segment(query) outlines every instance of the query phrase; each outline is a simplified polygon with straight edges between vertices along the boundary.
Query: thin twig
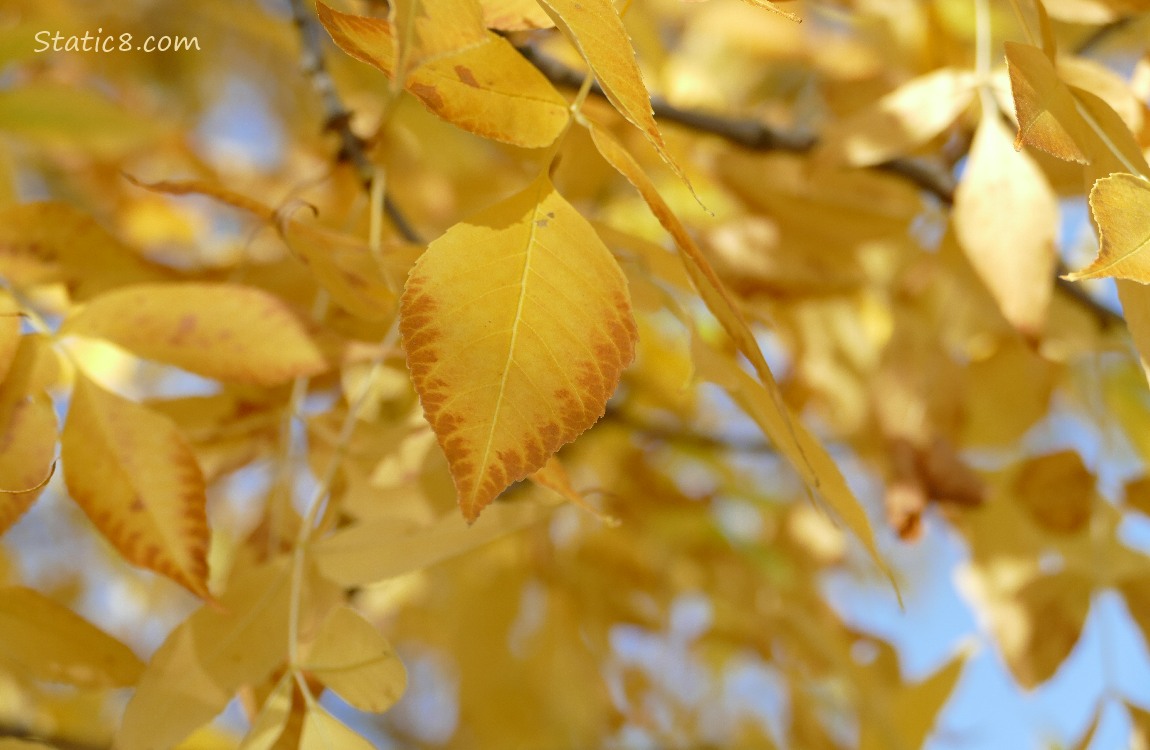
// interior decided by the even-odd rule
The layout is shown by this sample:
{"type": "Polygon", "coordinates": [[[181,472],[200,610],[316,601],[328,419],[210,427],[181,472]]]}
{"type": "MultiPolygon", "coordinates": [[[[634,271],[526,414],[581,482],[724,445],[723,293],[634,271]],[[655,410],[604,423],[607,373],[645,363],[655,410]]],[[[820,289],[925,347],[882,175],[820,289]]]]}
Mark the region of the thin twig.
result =
{"type": "MultiPolygon", "coordinates": [[[[290,0],[292,17],[301,41],[301,69],[308,77],[321,100],[325,116],[325,128],[336,133],[340,141],[339,158],[350,162],[364,186],[369,187],[373,180],[375,168],[368,156],[366,142],[350,128],[351,112],[344,106],[324,61],[323,50],[324,31],[304,0],[290,0]]],[[[384,197],[385,212],[399,234],[409,242],[422,244],[422,238],[389,195],[384,197]]]]}

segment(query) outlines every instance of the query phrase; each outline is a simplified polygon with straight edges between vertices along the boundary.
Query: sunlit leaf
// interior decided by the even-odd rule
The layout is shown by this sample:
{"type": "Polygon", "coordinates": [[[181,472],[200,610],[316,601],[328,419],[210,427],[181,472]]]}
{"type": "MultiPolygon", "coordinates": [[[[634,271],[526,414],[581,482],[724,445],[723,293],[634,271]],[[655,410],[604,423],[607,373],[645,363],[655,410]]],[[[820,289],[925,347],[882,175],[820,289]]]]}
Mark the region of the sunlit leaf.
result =
{"type": "Polygon", "coordinates": [[[202,474],[188,445],[168,418],[105,390],[78,373],[62,438],[62,457],[67,490],[101,532],[129,562],[156,571],[201,596],[208,596],[206,559],[209,536],[205,507],[205,488],[202,474]]]}
{"type": "Polygon", "coordinates": [[[61,332],[106,339],[141,357],[170,364],[207,377],[265,386],[278,385],[299,376],[315,375],[328,367],[323,355],[296,314],[278,298],[256,288],[234,284],[186,283],[158,285],[140,284],[103,294],[65,321],[61,332]]]}
{"type": "Polygon", "coordinates": [[[1088,127],[1077,110],[1073,96],[1068,88],[1060,79],[1049,57],[1036,47],[1007,41],[1005,46],[1019,128],[1015,144],[1019,149],[1023,144],[1033,146],[1065,160],[1086,163],[1088,158],[1081,144],[1089,141],[1088,127]]]}
{"type": "Polygon", "coordinates": [[[450,463],[464,517],[472,521],[503,489],[542,467],[553,453],[594,424],[601,417],[625,367],[633,360],[636,333],[626,281],[615,260],[587,222],[557,193],[544,175],[520,193],[455,226],[430,245],[411,273],[402,299],[400,327],[412,377],[426,415],[450,463]]]}
{"type": "Polygon", "coordinates": [[[1073,281],[1084,279],[1110,277],[1133,280],[1145,284],[1150,283],[1150,253],[1144,252],[1150,249],[1150,181],[1134,175],[1120,173],[1098,180],[1090,192],[1090,206],[1100,234],[1100,247],[1098,256],[1089,266],[1065,277],[1073,281]]]}
{"type": "Polygon", "coordinates": [[[91,687],[121,687],[134,684],[140,676],[144,666],[129,648],[97,628],[67,608],[31,589],[20,587],[0,587],[0,629],[5,635],[0,641],[0,661],[6,668],[33,679],[56,681],[91,687]]]}
{"type": "Polygon", "coordinates": [[[863,109],[835,123],[824,135],[817,158],[831,163],[864,166],[878,164],[907,153],[938,135],[951,124],[971,103],[975,90],[973,72],[953,68],[941,68],[909,81],[863,109]]]}
{"type": "Polygon", "coordinates": [[[953,219],[959,241],[971,263],[995,299],[1006,319],[1024,333],[1036,335],[1043,327],[1052,292],[1052,280],[1056,261],[1054,249],[1059,215],[1057,198],[1041,171],[1028,154],[1014,150],[1010,137],[996,110],[987,107],[981,118],[963,178],[956,192],[953,219]]]}
{"type": "MultiPolygon", "coordinates": [[[[405,81],[405,88],[435,114],[463,129],[488,138],[525,147],[541,147],[551,144],[566,125],[569,117],[567,103],[542,74],[531,65],[504,38],[479,28],[483,35],[476,41],[437,55],[411,69],[405,81]]],[[[338,46],[354,58],[376,67],[391,78],[395,55],[390,25],[384,20],[350,15],[338,12],[319,2],[317,6],[320,18],[338,46]]]]}

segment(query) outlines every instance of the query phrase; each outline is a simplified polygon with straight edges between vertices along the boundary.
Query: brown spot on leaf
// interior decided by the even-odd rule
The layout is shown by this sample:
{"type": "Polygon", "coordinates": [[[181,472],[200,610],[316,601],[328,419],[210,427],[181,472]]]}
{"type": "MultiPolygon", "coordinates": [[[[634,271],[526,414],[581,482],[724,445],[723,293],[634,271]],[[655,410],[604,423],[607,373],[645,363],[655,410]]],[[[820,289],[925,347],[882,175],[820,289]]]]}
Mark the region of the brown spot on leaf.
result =
{"type": "Polygon", "coordinates": [[[444,106],[444,101],[437,88],[431,85],[415,82],[409,82],[408,88],[412,94],[424,102],[424,104],[434,111],[438,112],[443,110],[444,106]]]}
{"type": "Polygon", "coordinates": [[[480,84],[474,76],[470,68],[462,65],[456,65],[454,69],[461,82],[469,86],[476,88],[480,88],[480,84]]]}

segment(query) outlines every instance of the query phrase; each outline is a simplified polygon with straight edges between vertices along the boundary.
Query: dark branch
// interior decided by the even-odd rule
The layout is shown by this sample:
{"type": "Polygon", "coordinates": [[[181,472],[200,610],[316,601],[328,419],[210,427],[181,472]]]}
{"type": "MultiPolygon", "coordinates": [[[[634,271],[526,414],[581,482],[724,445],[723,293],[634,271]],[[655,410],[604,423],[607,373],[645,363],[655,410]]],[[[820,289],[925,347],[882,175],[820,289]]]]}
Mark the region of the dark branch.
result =
{"type": "MultiPolygon", "coordinates": [[[[325,128],[336,133],[340,141],[339,159],[351,163],[360,179],[366,185],[370,185],[376,171],[368,156],[366,142],[350,128],[351,112],[345,108],[324,62],[323,45],[324,32],[305,0],[290,0],[292,17],[301,41],[301,68],[320,97],[325,112],[325,128]]],[[[400,235],[409,242],[422,244],[422,239],[389,195],[384,197],[384,210],[400,235]]]]}
{"type": "MultiPolygon", "coordinates": [[[[812,134],[790,132],[750,118],[729,117],[677,107],[655,94],[651,99],[653,112],[660,121],[674,123],[698,132],[715,136],[750,151],[785,151],[795,153],[808,153],[818,144],[818,138],[812,134]]],[[[903,177],[947,206],[953,205],[957,181],[945,166],[924,159],[896,158],[872,168],[876,170],[903,177]]],[[[530,46],[523,46],[518,50],[554,84],[566,88],[579,88],[585,74],[573,69],[530,46]]],[[[1125,323],[1122,315],[1095,299],[1079,287],[1059,277],[1056,281],[1056,288],[1089,311],[1103,328],[1125,323]]],[[[597,81],[590,90],[594,95],[606,97],[597,81]]]]}

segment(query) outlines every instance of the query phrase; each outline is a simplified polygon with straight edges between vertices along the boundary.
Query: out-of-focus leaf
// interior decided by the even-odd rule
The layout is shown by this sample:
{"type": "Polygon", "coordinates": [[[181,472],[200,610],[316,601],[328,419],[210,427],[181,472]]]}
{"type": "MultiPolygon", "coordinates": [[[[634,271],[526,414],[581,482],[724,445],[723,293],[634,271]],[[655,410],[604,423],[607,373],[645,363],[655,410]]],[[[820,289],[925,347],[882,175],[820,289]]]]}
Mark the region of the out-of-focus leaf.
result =
{"type": "Polygon", "coordinates": [[[46,146],[66,146],[90,151],[99,156],[115,157],[149,146],[166,130],[162,120],[133,112],[100,95],[92,88],[69,87],[41,83],[0,92],[0,131],[46,146]]]}
{"type": "Polygon", "coordinates": [[[35,679],[64,682],[86,687],[121,687],[135,684],[143,669],[143,664],[129,648],[97,628],[67,608],[31,589],[15,586],[0,588],[0,629],[5,635],[0,641],[0,664],[20,674],[35,679]]]}
{"type": "Polygon", "coordinates": [[[237,285],[188,282],[162,285],[141,284],[103,294],[66,320],[60,331],[108,340],[142,357],[170,364],[207,377],[272,387],[300,376],[314,375],[328,368],[322,353],[294,312],[278,298],[257,288],[237,285]]]}
{"type": "Polygon", "coordinates": [[[379,713],[387,710],[403,695],[407,684],[407,676],[403,665],[387,641],[369,621],[351,607],[341,606],[333,611],[323,625],[303,664],[304,668],[351,705],[360,710],[379,713]]]}
{"type": "Polygon", "coordinates": [[[1037,457],[1026,462],[1015,480],[1014,497],[1029,513],[1032,520],[1047,531],[1063,534],[1073,534],[1084,529],[1089,520],[1094,503],[1094,477],[1087,469],[1078,453],[1074,451],[1063,451],[1037,457]]]}
{"type": "Polygon", "coordinates": [[[333,717],[317,704],[312,704],[309,708],[304,720],[304,726],[298,750],[374,750],[374,745],[333,717]]]}

